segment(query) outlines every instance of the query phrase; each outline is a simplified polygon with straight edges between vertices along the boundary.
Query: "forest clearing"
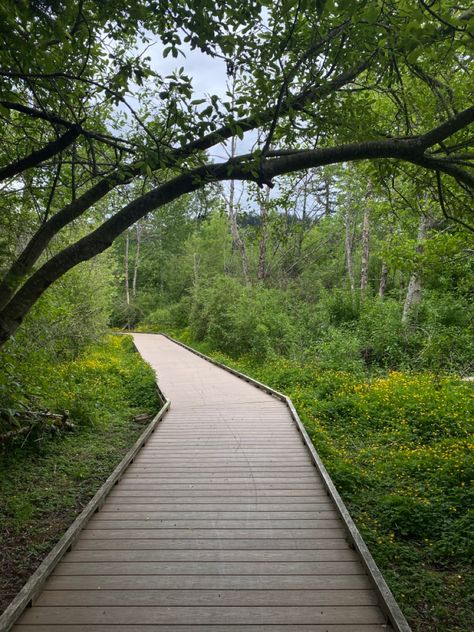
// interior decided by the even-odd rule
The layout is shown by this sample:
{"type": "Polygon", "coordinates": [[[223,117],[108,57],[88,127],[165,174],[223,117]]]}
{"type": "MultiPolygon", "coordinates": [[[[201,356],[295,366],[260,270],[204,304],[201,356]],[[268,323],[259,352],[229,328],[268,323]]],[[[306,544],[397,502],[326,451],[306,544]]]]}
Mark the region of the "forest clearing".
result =
{"type": "Polygon", "coordinates": [[[0,2],[0,474],[0,614],[0,632],[147,630],[234,630],[373,632],[380,629],[419,632],[470,632],[473,628],[474,218],[472,53],[474,10],[448,0],[344,0],[216,1],[56,0],[36,2],[0,2]],[[9,610],[28,581],[152,425],[157,428],[81,527],[77,547],[60,554],[34,595],[9,610]],[[130,548],[104,551],[87,542],[95,524],[115,535],[106,515],[121,511],[139,533],[155,520],[158,536],[122,538],[130,548]],[[115,564],[124,564],[102,598],[61,579],[69,564],[115,564]],[[353,583],[334,571],[334,592],[321,588],[318,568],[329,568],[328,578],[339,563],[359,578],[353,583]],[[117,588],[133,562],[135,570],[157,563],[154,573],[135,573],[140,589],[117,588]],[[366,545],[394,599],[379,589],[364,558],[366,545]],[[305,540],[318,542],[317,529],[335,545],[326,552],[303,546],[305,540]],[[232,519],[242,549],[221,547],[232,519]],[[262,392],[236,378],[214,360],[265,385],[262,392]],[[157,578],[163,575],[182,577],[183,592],[157,578]],[[212,536],[193,536],[194,529],[213,534],[214,553],[203,546],[212,536]],[[308,437],[304,449],[292,443],[296,432],[308,437]],[[71,624],[67,612],[91,613],[71,624]],[[192,575],[210,586],[197,593],[192,575]],[[272,388],[290,398],[277,403],[272,388]],[[168,549],[159,550],[169,525],[168,549]],[[258,530],[275,540],[272,550],[258,530]],[[70,599],[62,609],[59,592],[70,599]]]}

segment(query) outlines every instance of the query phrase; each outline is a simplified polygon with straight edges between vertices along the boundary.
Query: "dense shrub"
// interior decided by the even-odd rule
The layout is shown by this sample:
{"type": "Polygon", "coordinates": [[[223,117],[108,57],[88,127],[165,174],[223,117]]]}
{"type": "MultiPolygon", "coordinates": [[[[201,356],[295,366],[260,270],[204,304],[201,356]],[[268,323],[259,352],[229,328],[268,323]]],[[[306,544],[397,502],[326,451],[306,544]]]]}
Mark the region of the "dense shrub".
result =
{"type": "Polygon", "coordinates": [[[190,318],[191,334],[196,340],[206,340],[214,348],[234,356],[249,354],[263,358],[273,354],[291,354],[297,339],[296,328],[290,314],[291,308],[284,293],[261,286],[253,287],[244,286],[237,280],[227,277],[220,277],[207,287],[197,289],[193,296],[190,318]]]}
{"type": "MultiPolygon", "coordinates": [[[[154,390],[155,377],[151,368],[143,363],[134,350],[132,340],[127,336],[107,336],[102,342],[88,347],[76,358],[54,363],[39,354],[8,357],[8,346],[3,353],[5,371],[0,374],[0,432],[6,432],[22,425],[23,412],[44,409],[57,412],[67,411],[76,424],[99,424],[111,420],[123,407],[125,401],[130,408],[155,410],[158,404],[154,390]]],[[[39,424],[36,431],[41,432],[42,428],[39,424]]]]}

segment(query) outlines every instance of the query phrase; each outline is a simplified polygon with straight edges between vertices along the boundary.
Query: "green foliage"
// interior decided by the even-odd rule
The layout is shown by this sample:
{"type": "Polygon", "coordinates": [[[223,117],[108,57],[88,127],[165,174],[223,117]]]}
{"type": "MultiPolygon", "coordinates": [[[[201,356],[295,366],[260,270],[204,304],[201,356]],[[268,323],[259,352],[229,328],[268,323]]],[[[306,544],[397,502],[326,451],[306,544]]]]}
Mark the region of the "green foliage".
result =
{"type": "MultiPolygon", "coordinates": [[[[20,358],[7,358],[6,371],[1,378],[0,433],[22,426],[24,412],[41,408],[59,412],[68,411],[76,426],[110,424],[117,415],[134,408],[150,410],[156,409],[157,402],[154,390],[155,379],[153,371],[134,353],[131,337],[108,336],[103,342],[85,348],[78,357],[55,362],[43,354],[30,354],[20,358]]],[[[33,433],[34,438],[46,430],[39,422],[33,433]]]]}
{"type": "Polygon", "coordinates": [[[297,338],[296,328],[290,317],[291,305],[285,301],[288,297],[281,293],[261,286],[252,287],[243,285],[238,281],[228,277],[218,277],[210,286],[196,288],[193,296],[190,317],[190,325],[192,336],[199,340],[207,340],[214,348],[235,356],[246,354],[264,358],[272,354],[291,354],[297,338]]]}

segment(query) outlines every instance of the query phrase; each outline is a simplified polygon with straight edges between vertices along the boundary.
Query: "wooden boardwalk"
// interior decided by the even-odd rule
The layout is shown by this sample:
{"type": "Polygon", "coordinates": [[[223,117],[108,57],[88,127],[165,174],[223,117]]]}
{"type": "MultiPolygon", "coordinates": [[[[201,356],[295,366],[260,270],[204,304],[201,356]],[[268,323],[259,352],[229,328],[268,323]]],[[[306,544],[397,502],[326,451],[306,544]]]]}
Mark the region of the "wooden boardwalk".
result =
{"type": "Polygon", "coordinates": [[[171,409],[109,496],[101,510],[87,523],[73,549],[61,560],[32,607],[27,609],[13,629],[17,632],[205,632],[377,632],[392,630],[377,602],[376,593],[356,552],[347,544],[344,526],[325,488],[285,404],[272,396],[204,360],[160,335],[137,334],[134,339],[141,354],[157,371],[160,387],[171,401],[171,409]]]}

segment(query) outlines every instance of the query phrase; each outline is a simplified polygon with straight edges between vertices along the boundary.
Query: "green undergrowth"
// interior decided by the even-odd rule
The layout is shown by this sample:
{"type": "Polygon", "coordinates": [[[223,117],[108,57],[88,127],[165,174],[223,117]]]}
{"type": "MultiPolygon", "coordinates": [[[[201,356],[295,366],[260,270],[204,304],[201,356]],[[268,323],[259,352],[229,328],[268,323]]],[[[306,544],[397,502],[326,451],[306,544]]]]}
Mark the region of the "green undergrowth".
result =
{"type": "Polygon", "coordinates": [[[107,336],[103,342],[86,349],[78,358],[57,364],[42,364],[40,373],[35,366],[26,367],[16,366],[17,379],[27,395],[32,390],[41,398],[37,403],[51,410],[68,410],[75,425],[72,429],[55,433],[38,432],[26,437],[22,436],[5,446],[0,455],[0,611],[6,606],[39,563],[112,471],[143,430],[143,426],[132,419],[139,413],[155,413],[159,408],[153,372],[134,350],[131,338],[126,336],[107,336]]]}
{"type": "Polygon", "coordinates": [[[243,357],[237,360],[213,351],[209,345],[191,342],[186,332],[173,331],[174,335],[216,359],[245,373],[287,394],[293,401],[315,445],[362,534],[412,627],[415,632],[469,632],[474,628],[472,599],[474,584],[471,562],[474,551],[473,490],[474,466],[472,436],[474,416],[474,385],[449,376],[427,372],[405,373],[392,371],[384,375],[372,376],[332,370],[275,357],[260,364],[252,357],[243,357]]]}

